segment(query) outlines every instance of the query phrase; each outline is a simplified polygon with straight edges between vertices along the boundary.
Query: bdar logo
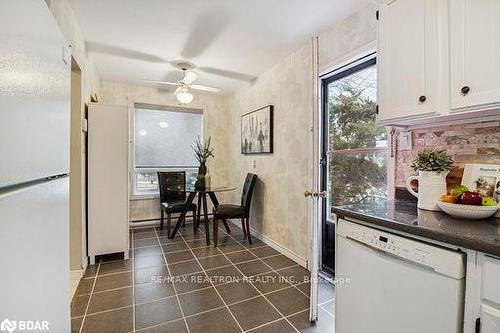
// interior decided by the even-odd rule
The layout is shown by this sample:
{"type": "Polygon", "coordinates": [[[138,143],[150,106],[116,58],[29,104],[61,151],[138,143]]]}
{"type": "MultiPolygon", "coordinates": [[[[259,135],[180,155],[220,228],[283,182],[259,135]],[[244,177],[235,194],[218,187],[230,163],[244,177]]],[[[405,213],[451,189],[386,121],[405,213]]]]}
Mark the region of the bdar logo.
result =
{"type": "Polygon", "coordinates": [[[17,326],[17,322],[16,321],[12,321],[8,319],[5,319],[0,325],[0,330],[3,331],[7,331],[10,333],[11,333],[16,330],[17,326]]]}

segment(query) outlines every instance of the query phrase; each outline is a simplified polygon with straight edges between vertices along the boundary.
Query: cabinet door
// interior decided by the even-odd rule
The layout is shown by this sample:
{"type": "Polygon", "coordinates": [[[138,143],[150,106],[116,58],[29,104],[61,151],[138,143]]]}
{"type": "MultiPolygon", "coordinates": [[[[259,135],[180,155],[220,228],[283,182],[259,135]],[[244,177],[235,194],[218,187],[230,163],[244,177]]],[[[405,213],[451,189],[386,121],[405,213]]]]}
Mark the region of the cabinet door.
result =
{"type": "Polygon", "coordinates": [[[378,63],[378,96],[379,110],[378,121],[384,124],[389,124],[398,119],[413,118],[434,113],[438,110],[439,97],[438,88],[440,84],[439,35],[438,8],[440,1],[432,0],[387,0],[380,2],[379,10],[378,63]]]}
{"type": "Polygon", "coordinates": [[[483,303],[481,306],[481,333],[496,333],[500,332],[500,310],[488,305],[483,303]]]}
{"type": "Polygon", "coordinates": [[[488,108],[500,105],[500,0],[452,0],[450,4],[450,28],[449,32],[450,38],[450,67],[451,71],[450,82],[450,102],[452,111],[488,108]]]}

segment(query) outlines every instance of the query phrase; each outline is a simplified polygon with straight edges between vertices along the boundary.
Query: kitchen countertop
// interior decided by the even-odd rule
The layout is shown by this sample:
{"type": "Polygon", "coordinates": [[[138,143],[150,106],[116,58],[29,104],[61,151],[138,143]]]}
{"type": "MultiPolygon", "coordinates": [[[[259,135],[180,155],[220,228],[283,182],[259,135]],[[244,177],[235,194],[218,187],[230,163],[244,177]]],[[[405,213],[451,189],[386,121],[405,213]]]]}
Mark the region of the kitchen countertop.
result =
{"type": "Polygon", "coordinates": [[[492,218],[480,220],[470,220],[454,218],[441,212],[434,212],[417,209],[416,203],[401,201],[392,201],[388,200],[375,203],[357,204],[344,206],[332,207],[331,211],[341,217],[357,219],[366,223],[387,228],[454,245],[461,247],[475,250],[496,256],[500,256],[500,219],[492,218]]]}

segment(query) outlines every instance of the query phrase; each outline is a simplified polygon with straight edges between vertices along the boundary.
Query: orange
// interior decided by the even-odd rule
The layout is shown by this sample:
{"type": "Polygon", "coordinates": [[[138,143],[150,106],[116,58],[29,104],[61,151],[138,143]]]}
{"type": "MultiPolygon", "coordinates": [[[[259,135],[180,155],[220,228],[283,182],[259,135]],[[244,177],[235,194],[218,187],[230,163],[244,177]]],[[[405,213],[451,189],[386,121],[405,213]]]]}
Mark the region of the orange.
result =
{"type": "Polygon", "coordinates": [[[441,201],[444,202],[451,203],[455,203],[457,201],[457,197],[452,195],[447,194],[443,194],[440,198],[441,201]]]}

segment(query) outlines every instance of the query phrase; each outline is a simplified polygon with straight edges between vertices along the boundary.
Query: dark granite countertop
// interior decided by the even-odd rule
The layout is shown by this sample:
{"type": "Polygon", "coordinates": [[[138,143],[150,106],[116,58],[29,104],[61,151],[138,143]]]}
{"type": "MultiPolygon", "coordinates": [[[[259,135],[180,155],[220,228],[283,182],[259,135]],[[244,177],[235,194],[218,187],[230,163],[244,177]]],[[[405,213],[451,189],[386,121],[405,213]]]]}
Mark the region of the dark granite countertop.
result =
{"type": "Polygon", "coordinates": [[[441,212],[434,212],[417,209],[416,204],[403,201],[381,201],[376,203],[350,205],[346,206],[332,207],[332,212],[339,217],[353,218],[375,226],[379,226],[450,244],[460,247],[475,250],[500,257],[500,219],[492,218],[481,220],[456,219],[441,212]]]}

